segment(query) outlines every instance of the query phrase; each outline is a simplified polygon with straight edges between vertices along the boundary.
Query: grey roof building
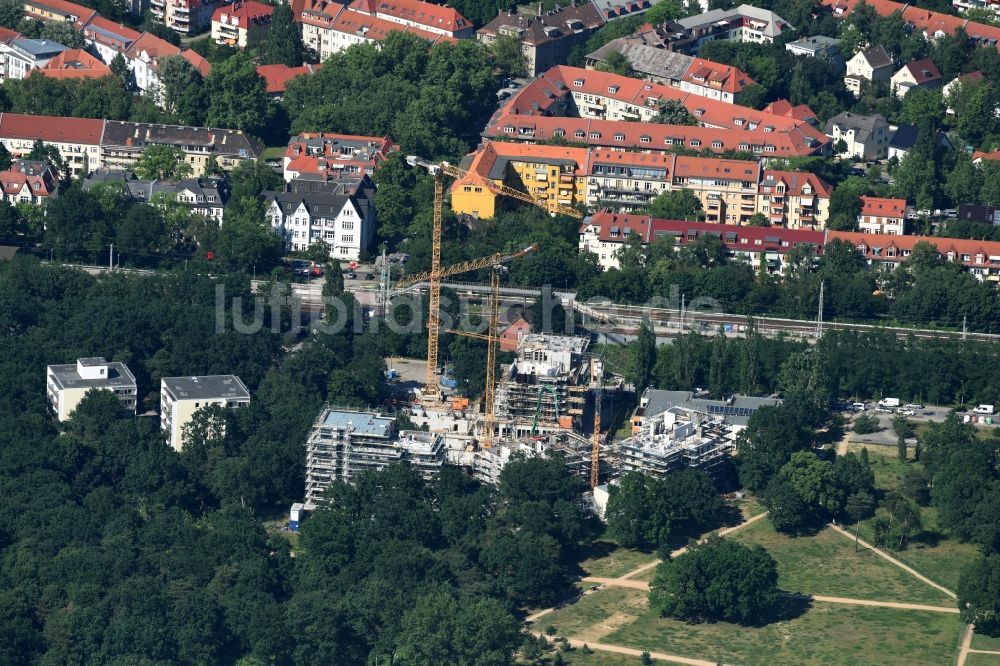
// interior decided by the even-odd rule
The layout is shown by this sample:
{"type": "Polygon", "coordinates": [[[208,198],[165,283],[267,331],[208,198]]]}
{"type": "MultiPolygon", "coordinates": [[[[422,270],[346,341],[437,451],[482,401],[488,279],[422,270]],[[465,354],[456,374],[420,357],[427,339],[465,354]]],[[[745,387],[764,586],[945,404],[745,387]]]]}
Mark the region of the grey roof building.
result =
{"type": "Polygon", "coordinates": [[[838,47],[841,40],[821,35],[806,37],[790,42],[785,45],[786,50],[796,55],[825,59],[835,67],[838,73],[843,71],[846,67],[846,62],[838,47]]]}
{"type": "Polygon", "coordinates": [[[612,52],[618,52],[628,60],[632,69],[637,73],[664,83],[675,84],[680,81],[696,58],[692,56],[647,44],[644,40],[633,37],[626,37],[612,40],[600,48],[586,55],[586,66],[591,67],[604,63],[612,52]]]}
{"type": "Polygon", "coordinates": [[[371,241],[376,223],[373,190],[356,189],[354,194],[340,194],[338,188],[329,184],[309,180],[307,184],[291,181],[284,191],[265,191],[263,195],[272,230],[284,240],[287,248],[292,251],[305,249],[315,241],[321,241],[330,246],[331,260],[358,260],[371,241]]]}
{"type": "Polygon", "coordinates": [[[827,120],[824,132],[835,146],[842,139],[847,146],[842,155],[848,157],[857,157],[865,159],[883,159],[887,156],[889,140],[889,127],[885,118],[879,114],[875,114],[868,116],[847,112],[843,112],[827,120]]]}
{"type": "Polygon", "coordinates": [[[119,184],[123,187],[125,194],[134,200],[148,203],[154,201],[158,194],[164,194],[185,205],[194,213],[215,219],[221,223],[225,206],[229,196],[229,187],[224,179],[211,177],[188,178],[177,181],[147,180],[137,178],[134,172],[120,169],[102,168],[88,174],[83,183],[83,189],[88,190],[103,184],[119,184]]]}
{"type": "Polygon", "coordinates": [[[51,365],[47,367],[46,393],[49,403],[59,421],[66,421],[87,392],[93,389],[108,390],[114,393],[122,403],[124,408],[134,416],[136,409],[137,387],[135,378],[125,364],[118,362],[109,362],[101,357],[79,358],[75,364],[51,365]]]}
{"type": "Polygon", "coordinates": [[[260,158],[263,145],[240,130],[117,121],[107,120],[105,124],[101,146],[102,165],[123,168],[132,166],[146,147],[154,145],[172,146],[180,149],[186,156],[195,176],[203,175],[210,156],[214,158],[220,167],[228,169],[245,160],[260,158]]]}
{"type": "Polygon", "coordinates": [[[640,399],[640,404],[633,415],[633,427],[640,425],[648,419],[656,416],[671,408],[678,407],[703,413],[719,418],[735,426],[745,426],[755,411],[764,406],[778,406],[782,400],[775,398],[734,395],[724,401],[698,396],[690,391],[652,389],[648,387],[640,399]]]}
{"type": "Polygon", "coordinates": [[[182,450],[184,442],[183,430],[198,410],[211,405],[218,405],[229,408],[237,408],[250,404],[250,394],[243,382],[234,375],[213,375],[207,376],[169,377],[161,379],[160,402],[161,429],[168,433],[170,445],[176,450],[182,450]]]}

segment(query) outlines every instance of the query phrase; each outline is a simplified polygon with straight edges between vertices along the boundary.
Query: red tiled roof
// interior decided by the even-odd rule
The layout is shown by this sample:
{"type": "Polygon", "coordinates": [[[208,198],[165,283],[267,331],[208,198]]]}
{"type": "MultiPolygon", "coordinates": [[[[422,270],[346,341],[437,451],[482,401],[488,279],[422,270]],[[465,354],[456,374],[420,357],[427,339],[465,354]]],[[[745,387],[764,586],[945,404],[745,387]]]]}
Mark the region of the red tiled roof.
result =
{"type": "Polygon", "coordinates": [[[332,29],[336,31],[360,36],[367,40],[380,41],[385,39],[390,32],[404,32],[416,35],[434,43],[441,41],[456,41],[453,37],[430,32],[426,30],[376,17],[349,8],[337,15],[332,24],[332,29]]]}
{"type": "Polygon", "coordinates": [[[794,172],[765,169],[762,175],[762,181],[771,178],[781,181],[786,186],[786,194],[794,196],[801,196],[803,188],[807,184],[811,187],[813,194],[822,198],[830,198],[833,190],[832,186],[811,172],[794,172]]]}
{"type": "Polygon", "coordinates": [[[799,245],[813,245],[817,254],[822,254],[825,233],[820,231],[789,229],[778,227],[758,227],[654,218],[644,215],[599,211],[581,223],[580,233],[588,232],[588,227],[597,227],[599,239],[605,242],[624,242],[630,233],[635,233],[645,242],[650,242],[660,235],[671,235],[679,245],[688,243],[703,235],[717,235],[728,249],[738,251],[771,251],[786,252],[799,245]],[[611,237],[612,227],[618,228],[618,236],[611,237]]]}
{"type": "Polygon", "coordinates": [[[80,49],[69,49],[58,54],[47,63],[39,72],[44,75],[52,78],[63,79],[98,78],[112,74],[111,69],[99,59],[80,49]]]}
{"type": "Polygon", "coordinates": [[[0,114],[0,137],[11,139],[34,140],[39,139],[46,142],[57,142],[96,145],[100,144],[105,120],[68,117],[27,115],[4,112],[0,114]]]}
{"type": "Polygon", "coordinates": [[[234,17],[238,22],[238,27],[246,30],[251,22],[265,22],[270,20],[274,10],[272,6],[251,0],[240,0],[236,3],[231,5],[223,5],[216,8],[212,16],[212,22],[222,22],[225,15],[226,23],[232,25],[234,17]]]}
{"type": "Polygon", "coordinates": [[[996,150],[991,152],[978,151],[974,151],[972,155],[972,161],[976,162],[980,160],[1000,160],[1000,150],[996,150]]]}
{"type": "Polygon", "coordinates": [[[808,105],[804,104],[794,106],[787,100],[781,99],[768,104],[763,110],[765,113],[792,118],[804,121],[818,121],[818,118],[808,105]]]}
{"type": "MultiPolygon", "coordinates": [[[[904,21],[925,32],[928,37],[932,37],[938,33],[953,35],[959,28],[963,29],[969,37],[996,45],[1000,42],[1000,28],[970,21],[966,19],[888,0],[863,0],[882,16],[889,16],[899,11],[904,21]]],[[[821,0],[822,4],[832,8],[840,8],[845,16],[862,0],[821,0]]]]}
{"type": "Polygon", "coordinates": [[[479,184],[489,182],[489,174],[499,157],[507,157],[511,159],[526,158],[535,158],[557,160],[570,160],[576,163],[578,169],[582,171],[588,164],[588,150],[584,148],[543,145],[534,145],[487,141],[483,147],[475,153],[472,161],[468,169],[468,176],[453,182],[452,189],[457,190],[460,185],[472,182],[479,184]]]}
{"type": "Polygon", "coordinates": [[[288,81],[299,76],[313,73],[323,66],[320,64],[314,65],[308,64],[297,67],[289,67],[283,64],[273,64],[269,65],[258,65],[256,69],[258,74],[265,80],[267,94],[280,94],[285,92],[288,81]]]}
{"type": "Polygon", "coordinates": [[[761,128],[756,131],[737,129],[635,122],[566,117],[515,115],[503,115],[484,130],[483,135],[491,138],[504,137],[516,140],[542,142],[557,136],[560,130],[566,141],[584,143],[593,147],[611,147],[632,148],[652,152],[669,152],[673,147],[706,148],[719,153],[729,150],[752,152],[779,157],[803,156],[814,154],[821,145],[806,145],[801,133],[793,130],[764,133],[761,128]]]}
{"type": "Polygon", "coordinates": [[[941,75],[937,67],[929,58],[919,60],[915,60],[904,65],[902,69],[906,69],[918,84],[925,83],[941,79],[941,75]]]}
{"type": "Polygon", "coordinates": [[[39,162],[18,160],[10,169],[0,172],[0,186],[5,194],[16,197],[23,189],[27,185],[31,194],[36,197],[45,197],[50,196],[58,190],[58,174],[51,165],[39,162]]]}
{"type": "Polygon", "coordinates": [[[211,64],[201,55],[190,49],[185,49],[181,52],[181,56],[191,64],[203,77],[207,77],[211,71],[211,64]]]}
{"type": "Polygon", "coordinates": [[[511,114],[536,115],[558,115],[553,112],[559,102],[572,92],[613,98],[636,106],[647,107],[653,106],[660,100],[677,100],[702,124],[713,127],[743,129],[768,133],[786,131],[793,135],[797,145],[818,148],[830,141],[824,134],[804,121],[789,117],[776,115],[682,91],[669,86],[610,73],[559,65],[552,68],[526,86],[495,114],[495,118],[511,114]]]}
{"type": "Polygon", "coordinates": [[[677,177],[695,177],[704,178],[711,177],[724,180],[752,181],[755,185],[759,180],[760,172],[760,163],[755,161],[733,160],[727,159],[681,156],[677,156],[674,174],[677,177]]]}
{"type": "Polygon", "coordinates": [[[371,15],[385,15],[400,19],[417,23],[430,28],[445,30],[451,33],[471,29],[472,23],[455,9],[419,0],[355,0],[348,7],[354,11],[371,15]]]}
{"type": "Polygon", "coordinates": [[[905,260],[904,252],[909,253],[919,243],[928,243],[934,246],[945,259],[958,261],[968,267],[984,268],[1000,264],[1000,242],[927,236],[870,234],[855,232],[828,231],[828,241],[836,239],[843,240],[858,248],[867,259],[877,261],[901,262],[905,260]],[[967,260],[962,259],[963,255],[968,256],[967,260]],[[997,258],[995,262],[990,258],[997,258]]]}
{"type": "Polygon", "coordinates": [[[4,27],[0,27],[0,42],[5,43],[9,42],[12,39],[22,37],[21,33],[4,27]]]}
{"type": "Polygon", "coordinates": [[[906,203],[905,199],[880,198],[874,197],[862,196],[861,199],[862,204],[861,215],[882,217],[901,218],[905,217],[906,203]]]}
{"type": "Polygon", "coordinates": [[[732,94],[737,94],[747,86],[757,84],[750,76],[735,67],[701,59],[695,59],[686,73],[682,76],[682,80],[692,84],[705,86],[732,94]]]}

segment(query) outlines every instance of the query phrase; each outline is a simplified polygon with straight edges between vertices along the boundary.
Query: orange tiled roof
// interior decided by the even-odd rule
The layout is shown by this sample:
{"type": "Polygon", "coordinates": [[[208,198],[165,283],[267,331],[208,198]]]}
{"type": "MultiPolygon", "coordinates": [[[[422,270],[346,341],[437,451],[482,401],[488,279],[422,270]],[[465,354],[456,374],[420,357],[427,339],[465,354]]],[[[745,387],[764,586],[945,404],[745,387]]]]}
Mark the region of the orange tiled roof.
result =
{"type": "Polygon", "coordinates": [[[224,14],[227,18],[227,23],[231,24],[234,17],[238,22],[238,27],[242,29],[248,29],[250,23],[254,21],[262,22],[265,20],[269,21],[274,11],[274,7],[252,0],[240,0],[232,5],[223,5],[216,8],[212,16],[212,22],[221,22],[224,14]]]}
{"type": "Polygon", "coordinates": [[[265,80],[267,94],[280,94],[285,92],[288,81],[296,77],[313,73],[323,66],[320,64],[314,65],[308,64],[297,67],[289,67],[283,64],[273,64],[269,65],[259,65],[256,69],[258,74],[265,80]]]}
{"type": "MultiPolygon", "coordinates": [[[[889,16],[896,12],[900,12],[904,21],[925,32],[930,38],[939,33],[952,35],[961,27],[969,37],[995,45],[1000,44],[1000,28],[970,21],[966,19],[888,0],[863,0],[882,16],[889,16]]],[[[821,0],[822,4],[842,11],[843,15],[848,15],[861,0],[821,0]]]]}
{"type": "Polygon", "coordinates": [[[58,54],[47,63],[45,67],[38,71],[42,74],[53,78],[62,79],[98,78],[112,74],[110,68],[97,58],[80,49],[69,49],[58,54]]]}
{"type": "Polygon", "coordinates": [[[862,205],[861,214],[868,216],[888,217],[895,218],[901,218],[905,217],[906,203],[905,199],[882,198],[863,196],[861,198],[862,205]]]}
{"type": "Polygon", "coordinates": [[[456,10],[445,6],[419,0],[355,0],[348,6],[351,10],[372,15],[385,15],[404,20],[415,22],[430,28],[445,30],[451,33],[471,29],[472,23],[456,10]]]}

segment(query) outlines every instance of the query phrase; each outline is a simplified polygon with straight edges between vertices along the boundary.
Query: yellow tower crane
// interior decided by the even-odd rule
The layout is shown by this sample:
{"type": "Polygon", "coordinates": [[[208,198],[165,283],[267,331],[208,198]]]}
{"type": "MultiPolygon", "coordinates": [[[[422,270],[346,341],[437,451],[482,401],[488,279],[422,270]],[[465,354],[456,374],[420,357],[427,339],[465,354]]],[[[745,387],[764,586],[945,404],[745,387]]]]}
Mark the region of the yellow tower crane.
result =
{"type": "MultiPolygon", "coordinates": [[[[467,176],[468,172],[445,162],[435,163],[416,156],[407,156],[406,161],[411,166],[419,166],[428,170],[434,179],[434,197],[432,239],[431,269],[424,277],[429,283],[429,305],[427,321],[428,331],[428,346],[424,393],[424,397],[436,397],[440,395],[437,376],[440,326],[441,252],[443,193],[443,177],[447,175],[459,180],[467,176]]],[[[486,179],[483,184],[492,192],[499,196],[505,196],[549,210],[548,203],[530,194],[486,179]]],[[[559,205],[552,209],[554,213],[564,214],[580,219],[585,215],[581,212],[570,207],[559,205]]],[[[409,278],[405,284],[413,284],[413,280],[409,278]]]]}
{"type": "MultiPolygon", "coordinates": [[[[537,243],[515,253],[499,253],[437,269],[438,279],[491,267],[491,286],[487,303],[487,334],[455,330],[448,332],[487,341],[486,375],[483,436],[483,448],[492,448],[494,439],[495,417],[495,372],[498,337],[500,269],[506,264],[529,255],[537,251],[537,243]]],[[[432,271],[406,277],[397,284],[400,288],[431,279],[432,271]]]]}
{"type": "Polygon", "coordinates": [[[604,381],[603,368],[603,353],[600,359],[591,359],[591,382],[595,387],[593,438],[591,458],[591,464],[590,485],[593,490],[599,483],[599,472],[601,429],[601,413],[603,397],[603,385],[604,381]]]}

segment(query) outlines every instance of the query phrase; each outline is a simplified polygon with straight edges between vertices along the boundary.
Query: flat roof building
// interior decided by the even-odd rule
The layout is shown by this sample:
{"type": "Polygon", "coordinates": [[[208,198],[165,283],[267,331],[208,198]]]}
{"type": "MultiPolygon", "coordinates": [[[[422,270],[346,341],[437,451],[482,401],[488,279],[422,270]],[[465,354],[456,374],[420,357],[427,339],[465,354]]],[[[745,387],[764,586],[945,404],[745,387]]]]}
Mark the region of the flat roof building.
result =
{"type": "Polygon", "coordinates": [[[773,407],[781,404],[781,400],[776,398],[734,395],[724,400],[711,399],[702,394],[680,390],[666,390],[647,388],[640,398],[640,403],[634,412],[632,419],[633,433],[637,433],[668,410],[677,407],[703,413],[713,418],[718,418],[740,429],[746,426],[755,411],[762,407],[768,406],[773,407]]]}
{"type": "Polygon", "coordinates": [[[624,474],[635,471],[654,477],[661,478],[672,472],[687,468],[700,469],[717,478],[723,471],[724,465],[735,449],[737,428],[725,422],[722,418],[682,407],[670,407],[648,421],[636,435],[620,442],[617,453],[620,472],[624,474]]]}
{"type": "Polygon", "coordinates": [[[116,362],[108,362],[102,357],[79,358],[75,364],[49,365],[47,371],[46,389],[48,401],[59,421],[66,421],[89,390],[94,389],[112,391],[122,403],[124,408],[134,416],[136,411],[137,384],[134,376],[124,363],[116,362]]]}
{"type": "Polygon", "coordinates": [[[184,444],[183,428],[191,421],[198,410],[211,405],[238,408],[248,405],[250,401],[250,394],[243,382],[234,375],[213,375],[206,376],[170,377],[161,379],[161,404],[160,413],[161,429],[168,433],[169,443],[175,450],[180,451],[184,444]]]}

